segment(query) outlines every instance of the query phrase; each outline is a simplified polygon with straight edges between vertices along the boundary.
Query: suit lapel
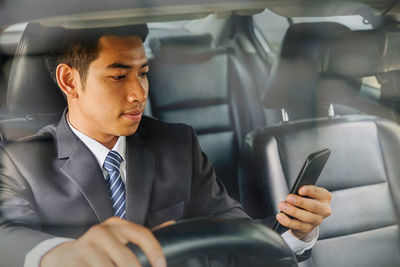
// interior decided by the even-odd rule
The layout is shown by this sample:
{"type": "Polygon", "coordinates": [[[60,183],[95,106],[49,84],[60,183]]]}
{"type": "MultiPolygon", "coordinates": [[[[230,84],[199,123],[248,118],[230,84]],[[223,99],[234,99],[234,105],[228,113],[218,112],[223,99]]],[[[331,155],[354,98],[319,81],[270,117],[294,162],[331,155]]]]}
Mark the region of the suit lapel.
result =
{"type": "Polygon", "coordinates": [[[139,224],[144,225],[151,197],[153,181],[154,181],[154,154],[142,144],[137,134],[136,134],[127,138],[127,162],[126,166],[127,170],[126,184],[127,198],[127,219],[139,224]]]}
{"type": "Polygon", "coordinates": [[[69,127],[66,121],[64,112],[63,116],[57,128],[56,134],[57,136],[58,156],[59,160],[66,160],[60,169],[60,171],[76,185],[84,196],[96,215],[97,219],[102,222],[113,215],[113,210],[106,183],[100,167],[94,156],[88,148],[75,135],[69,127]]]}

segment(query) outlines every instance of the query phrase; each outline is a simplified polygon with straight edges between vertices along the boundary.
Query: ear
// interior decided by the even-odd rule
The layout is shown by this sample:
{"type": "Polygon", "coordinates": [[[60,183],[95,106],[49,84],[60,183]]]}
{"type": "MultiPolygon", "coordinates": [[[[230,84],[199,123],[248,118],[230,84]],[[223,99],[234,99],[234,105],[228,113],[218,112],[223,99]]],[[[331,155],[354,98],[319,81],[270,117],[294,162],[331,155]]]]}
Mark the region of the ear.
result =
{"type": "Polygon", "coordinates": [[[80,78],[79,74],[75,69],[68,65],[64,63],[62,63],[57,66],[56,72],[56,76],[58,84],[60,88],[68,98],[77,98],[78,96],[78,88],[80,85],[80,78]]]}

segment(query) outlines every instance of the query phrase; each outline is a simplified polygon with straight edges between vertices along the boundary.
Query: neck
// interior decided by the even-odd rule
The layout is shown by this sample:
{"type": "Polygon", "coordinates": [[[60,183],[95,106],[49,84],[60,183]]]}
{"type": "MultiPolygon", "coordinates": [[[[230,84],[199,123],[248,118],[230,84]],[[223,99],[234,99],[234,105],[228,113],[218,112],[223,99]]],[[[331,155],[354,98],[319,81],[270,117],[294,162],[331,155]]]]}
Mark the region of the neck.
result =
{"type": "Polygon", "coordinates": [[[85,127],[75,120],[73,116],[70,116],[70,112],[68,112],[66,116],[67,119],[70,125],[83,134],[95,140],[104,146],[111,150],[115,145],[118,140],[119,136],[104,134],[96,132],[93,132],[88,129],[88,127],[85,127]]]}

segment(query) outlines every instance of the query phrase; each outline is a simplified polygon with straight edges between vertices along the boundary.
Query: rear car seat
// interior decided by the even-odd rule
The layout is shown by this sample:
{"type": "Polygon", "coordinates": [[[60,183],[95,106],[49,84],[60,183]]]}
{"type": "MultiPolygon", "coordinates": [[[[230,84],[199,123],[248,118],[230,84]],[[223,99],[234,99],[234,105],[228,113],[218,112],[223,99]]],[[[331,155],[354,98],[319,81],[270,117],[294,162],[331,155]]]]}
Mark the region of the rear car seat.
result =
{"type": "Polygon", "coordinates": [[[398,40],[397,33],[388,27],[375,30],[363,31],[352,31],[340,32],[332,38],[326,48],[320,54],[320,67],[319,71],[321,78],[319,85],[320,94],[325,95],[328,100],[333,100],[337,103],[334,107],[337,114],[349,114],[349,112],[345,112],[338,104],[358,110],[360,114],[368,114],[392,120],[399,122],[399,115],[394,113],[393,104],[392,100],[397,100],[399,96],[398,83],[398,70],[400,70],[400,66],[398,50],[398,40]],[[377,96],[373,97],[368,92],[368,85],[360,83],[364,77],[375,77],[381,88],[373,90],[377,96]]]}
{"type": "MultiPolygon", "coordinates": [[[[278,59],[274,62],[271,75],[263,96],[265,109],[266,113],[283,108],[282,112],[286,114],[292,120],[316,117],[322,112],[325,116],[327,110],[320,110],[325,103],[320,103],[322,100],[319,94],[315,94],[321,78],[319,71],[320,67],[320,53],[337,32],[344,31],[349,31],[346,27],[338,23],[326,22],[322,23],[305,23],[293,24],[288,28],[283,41],[278,59]],[[284,103],[278,103],[274,100],[278,98],[285,99],[284,103]]],[[[267,125],[271,125],[282,120],[282,116],[278,113],[280,116],[267,125]]],[[[351,88],[349,91],[349,96],[360,88],[356,89],[351,88]]],[[[356,81],[354,86],[360,86],[360,82],[356,81]]]]}
{"type": "MultiPolygon", "coordinates": [[[[289,27],[284,38],[278,60],[274,64],[270,79],[263,94],[266,117],[270,118],[268,125],[283,121],[288,117],[293,120],[330,115],[367,114],[389,119],[397,119],[389,108],[390,104],[385,106],[385,101],[376,101],[363,93],[366,85],[362,84],[362,78],[372,76],[382,76],[380,80],[385,81],[389,79],[386,71],[400,68],[392,61],[389,69],[378,69],[382,60],[389,61],[392,55],[384,54],[383,50],[390,31],[385,30],[353,31],[338,23],[327,22],[319,23],[304,23],[294,24],[289,27]],[[274,100],[286,95],[286,100],[281,108],[274,100]],[[355,71],[351,70],[355,64],[359,67],[355,71]],[[283,116],[275,111],[282,109],[283,116]]],[[[387,91],[392,95],[394,91],[392,84],[387,82],[382,88],[381,95],[385,96],[387,91]]]]}
{"type": "Polygon", "coordinates": [[[252,86],[248,77],[235,56],[233,50],[228,47],[213,47],[212,38],[210,34],[190,35],[157,38],[150,40],[150,47],[155,57],[150,63],[150,73],[149,78],[150,88],[149,95],[153,116],[164,121],[185,123],[192,126],[196,130],[202,148],[212,162],[218,177],[222,180],[230,195],[238,200],[238,181],[237,177],[238,149],[246,133],[254,129],[246,103],[245,87],[252,86]]]}
{"type": "Polygon", "coordinates": [[[0,130],[5,140],[14,140],[26,136],[34,134],[45,125],[58,122],[64,109],[67,104],[59,89],[51,79],[44,62],[44,54],[50,49],[45,44],[56,42],[60,37],[56,31],[50,32],[40,25],[36,23],[30,23],[25,30],[18,45],[15,57],[11,67],[7,91],[7,107],[9,118],[0,121],[0,130]],[[34,89],[35,94],[31,94],[34,89]]]}
{"type": "MultiPolygon", "coordinates": [[[[242,147],[240,171],[240,190],[245,210],[255,218],[260,218],[279,212],[277,206],[286,196],[308,154],[325,147],[331,148],[332,153],[316,185],[327,188],[333,193],[332,208],[332,215],[321,224],[319,239],[313,249],[311,259],[302,264],[307,266],[397,266],[400,261],[400,167],[398,160],[400,153],[400,126],[394,122],[380,118],[362,115],[346,115],[344,116],[311,118],[292,121],[258,129],[248,135],[242,147]]],[[[336,97],[334,91],[324,96],[324,102],[318,102],[318,92],[320,84],[304,91],[308,94],[298,98],[296,102],[287,101],[298,96],[297,88],[270,87],[270,91],[278,89],[285,91],[272,92],[268,95],[275,95],[273,101],[276,108],[282,108],[300,113],[311,104],[311,112],[317,110],[319,104],[329,103],[329,97],[336,97]]],[[[309,83],[308,76],[286,76],[287,85],[309,83]]],[[[362,76],[366,65],[352,64],[352,77],[362,76]]],[[[348,84],[348,80],[340,78],[338,71],[344,69],[336,68],[335,84],[348,84]]],[[[331,47],[332,56],[336,59],[341,55],[331,47]]],[[[379,68],[393,68],[380,61],[379,68]]],[[[335,72],[334,68],[329,68],[331,74],[335,72]]],[[[351,38],[351,33],[346,34],[347,38],[351,38]]],[[[353,38],[360,38],[357,33],[353,38]]],[[[316,68],[313,73],[318,73],[316,68]]]]}

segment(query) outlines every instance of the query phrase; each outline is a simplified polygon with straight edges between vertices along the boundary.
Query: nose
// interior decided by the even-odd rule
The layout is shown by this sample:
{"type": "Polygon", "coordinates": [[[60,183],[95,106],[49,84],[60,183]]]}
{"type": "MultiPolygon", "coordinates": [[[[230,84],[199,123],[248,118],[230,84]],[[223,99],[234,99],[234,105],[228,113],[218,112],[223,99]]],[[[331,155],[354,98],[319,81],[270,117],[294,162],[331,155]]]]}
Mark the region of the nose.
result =
{"type": "Polygon", "coordinates": [[[130,82],[128,86],[128,90],[127,99],[129,103],[139,102],[142,103],[147,101],[148,93],[148,85],[147,81],[145,82],[135,79],[134,81],[130,82]]]}

